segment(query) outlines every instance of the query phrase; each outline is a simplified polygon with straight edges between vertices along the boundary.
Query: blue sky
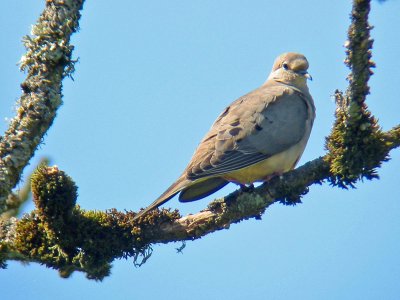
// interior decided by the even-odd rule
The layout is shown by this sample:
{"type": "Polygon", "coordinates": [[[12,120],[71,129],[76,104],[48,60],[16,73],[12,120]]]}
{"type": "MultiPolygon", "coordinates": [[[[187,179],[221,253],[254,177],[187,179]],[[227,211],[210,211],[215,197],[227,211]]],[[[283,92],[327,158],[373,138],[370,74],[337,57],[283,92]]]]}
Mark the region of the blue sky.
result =
{"type": "MultiPolygon", "coordinates": [[[[310,72],[314,79],[309,85],[317,107],[317,117],[310,140],[300,164],[324,154],[324,137],[330,133],[335,106],[332,97],[335,89],[345,89],[347,70],[343,63],[346,34],[351,6],[350,1],[240,1],[234,0],[172,1],[106,1],[87,1],[82,12],[81,31],[72,37],[75,47],[74,57],[79,59],[73,80],[64,80],[64,102],[53,125],[27,171],[31,170],[41,156],[47,155],[79,185],[79,203],[83,208],[103,210],[110,208],[136,210],[149,204],[180,175],[198,143],[219,113],[231,102],[264,82],[277,55],[288,50],[304,53],[310,62],[310,72]]],[[[392,151],[392,160],[378,171],[382,179],[358,184],[355,190],[344,191],[324,185],[311,187],[302,204],[295,207],[287,207],[277,204],[267,210],[261,221],[250,220],[187,244],[182,255],[174,250],[181,244],[155,245],[152,258],[142,268],[135,268],[131,261],[115,261],[111,276],[100,283],[87,280],[83,274],[75,273],[67,280],[59,278],[57,272],[35,264],[25,266],[11,261],[7,270],[0,270],[3,299],[71,299],[94,298],[99,299],[244,299],[398,299],[400,292],[400,217],[399,184],[400,152],[392,151]]],[[[400,26],[398,20],[400,1],[390,0],[383,4],[373,2],[370,22],[373,26],[375,73],[370,82],[371,88],[368,105],[386,130],[400,122],[400,105],[396,94],[400,79],[400,26]]],[[[45,0],[4,0],[1,5],[0,36],[3,45],[0,49],[0,98],[1,133],[7,126],[6,118],[13,117],[15,102],[20,95],[19,86],[25,75],[19,72],[16,65],[24,51],[21,40],[41,13],[45,0]]],[[[173,198],[166,206],[180,209],[184,213],[193,213],[205,207],[212,197],[183,205],[173,198]]],[[[214,196],[222,196],[234,190],[236,186],[230,185],[214,196]]],[[[34,207],[29,203],[26,212],[34,207]]]]}

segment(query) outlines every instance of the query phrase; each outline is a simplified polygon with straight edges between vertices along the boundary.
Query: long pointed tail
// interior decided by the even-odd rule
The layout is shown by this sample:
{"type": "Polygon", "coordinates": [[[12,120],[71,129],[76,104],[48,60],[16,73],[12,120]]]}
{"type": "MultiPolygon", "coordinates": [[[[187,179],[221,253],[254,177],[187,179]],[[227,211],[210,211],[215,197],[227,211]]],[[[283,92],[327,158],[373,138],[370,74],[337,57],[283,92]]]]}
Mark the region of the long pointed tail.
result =
{"type": "Polygon", "coordinates": [[[176,195],[179,192],[191,183],[192,181],[189,180],[184,177],[186,176],[182,176],[175,182],[160,196],[151,204],[146,208],[138,213],[133,219],[134,221],[148,212],[158,207],[166,202],[176,195]]]}

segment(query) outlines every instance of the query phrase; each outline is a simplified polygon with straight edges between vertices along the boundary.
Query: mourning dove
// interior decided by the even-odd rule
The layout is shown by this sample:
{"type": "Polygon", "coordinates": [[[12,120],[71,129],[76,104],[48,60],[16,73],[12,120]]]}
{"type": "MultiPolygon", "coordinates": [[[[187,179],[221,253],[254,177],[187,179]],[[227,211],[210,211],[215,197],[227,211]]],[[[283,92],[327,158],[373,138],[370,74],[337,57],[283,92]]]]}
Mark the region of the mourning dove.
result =
{"type": "Polygon", "coordinates": [[[135,219],[161,205],[180,192],[179,201],[186,202],[197,200],[212,194],[230,182],[242,185],[252,184],[254,182],[267,181],[274,176],[282,174],[294,168],[303,152],[310,135],[315,115],[315,108],[313,100],[309,92],[306,81],[311,78],[307,71],[309,64],[304,55],[297,53],[284,53],[275,60],[272,70],[266,82],[260,87],[236,100],[219,115],[209,131],[201,141],[191,160],[181,176],[158,198],[150,206],[136,214],[135,219]]]}

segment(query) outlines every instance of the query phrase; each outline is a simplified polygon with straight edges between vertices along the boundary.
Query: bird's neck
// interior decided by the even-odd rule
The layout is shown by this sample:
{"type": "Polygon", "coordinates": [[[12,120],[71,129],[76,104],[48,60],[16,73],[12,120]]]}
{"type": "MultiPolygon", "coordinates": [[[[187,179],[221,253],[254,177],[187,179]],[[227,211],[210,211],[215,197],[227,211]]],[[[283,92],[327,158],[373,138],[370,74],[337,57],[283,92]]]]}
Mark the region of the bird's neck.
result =
{"type": "Polygon", "coordinates": [[[262,86],[273,84],[277,84],[276,83],[291,87],[292,88],[306,95],[309,95],[309,90],[306,82],[307,81],[302,78],[296,78],[293,80],[285,80],[285,78],[268,78],[266,82],[262,86]]]}

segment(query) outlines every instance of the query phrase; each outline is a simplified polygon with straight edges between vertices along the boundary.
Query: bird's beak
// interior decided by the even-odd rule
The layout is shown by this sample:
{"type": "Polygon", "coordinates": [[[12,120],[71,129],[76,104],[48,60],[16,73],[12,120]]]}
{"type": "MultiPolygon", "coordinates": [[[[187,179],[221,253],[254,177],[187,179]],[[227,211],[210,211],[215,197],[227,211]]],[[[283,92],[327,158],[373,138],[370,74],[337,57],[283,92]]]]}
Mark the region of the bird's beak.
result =
{"type": "Polygon", "coordinates": [[[312,76],[305,70],[301,70],[296,72],[297,73],[312,81],[312,76]]]}
{"type": "Polygon", "coordinates": [[[305,77],[311,81],[313,80],[311,75],[307,72],[304,74],[305,77]]]}

